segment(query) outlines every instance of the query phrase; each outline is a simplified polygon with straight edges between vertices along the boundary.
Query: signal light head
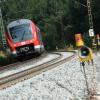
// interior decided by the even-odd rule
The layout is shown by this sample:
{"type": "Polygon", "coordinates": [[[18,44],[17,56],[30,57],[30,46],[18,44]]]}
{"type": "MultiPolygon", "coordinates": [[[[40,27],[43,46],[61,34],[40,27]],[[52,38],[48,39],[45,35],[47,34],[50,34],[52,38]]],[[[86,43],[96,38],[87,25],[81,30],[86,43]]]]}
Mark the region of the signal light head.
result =
{"type": "Polygon", "coordinates": [[[90,55],[89,54],[89,49],[87,47],[83,47],[79,50],[81,50],[81,54],[84,56],[90,55]]]}
{"type": "Polygon", "coordinates": [[[79,57],[83,58],[87,58],[85,57],[89,56],[90,52],[88,47],[84,46],[82,46],[79,50],[79,57]]]}
{"type": "Polygon", "coordinates": [[[92,51],[89,47],[83,46],[78,50],[79,61],[80,60],[82,62],[87,62],[91,60],[92,62],[93,58],[93,54],[92,51]]]}

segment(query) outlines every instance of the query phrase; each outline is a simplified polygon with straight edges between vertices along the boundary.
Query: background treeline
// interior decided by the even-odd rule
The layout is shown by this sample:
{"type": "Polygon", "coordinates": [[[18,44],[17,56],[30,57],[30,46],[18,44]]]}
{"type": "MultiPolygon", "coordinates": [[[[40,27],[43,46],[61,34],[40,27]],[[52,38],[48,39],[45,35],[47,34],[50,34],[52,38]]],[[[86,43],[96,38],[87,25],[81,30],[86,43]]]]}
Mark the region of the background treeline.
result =
{"type": "MultiPolygon", "coordinates": [[[[14,20],[23,18],[27,18],[31,19],[38,25],[42,32],[43,38],[44,43],[47,50],[55,50],[58,46],[58,48],[62,48],[66,47],[66,48],[71,45],[75,46],[75,42],[74,35],[76,33],[82,33],[85,43],[90,46],[91,43],[90,40],[88,33],[89,28],[88,19],[88,14],[87,7],[81,5],[86,5],[87,0],[76,0],[78,1],[72,0],[4,0],[6,1],[1,0],[2,2],[0,5],[2,9],[2,12],[5,26],[10,22],[14,20]]],[[[96,34],[100,32],[100,8],[99,3],[100,5],[100,0],[91,0],[91,4],[93,17],[93,21],[94,25],[95,33],[96,34]]]]}

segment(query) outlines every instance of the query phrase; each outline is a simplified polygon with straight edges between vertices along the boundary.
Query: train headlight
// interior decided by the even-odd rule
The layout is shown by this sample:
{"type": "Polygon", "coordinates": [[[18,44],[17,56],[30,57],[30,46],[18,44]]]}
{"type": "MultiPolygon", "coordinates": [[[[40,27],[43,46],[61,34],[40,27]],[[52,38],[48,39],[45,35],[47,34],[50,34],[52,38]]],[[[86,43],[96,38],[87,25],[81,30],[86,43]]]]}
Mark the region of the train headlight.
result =
{"type": "Polygon", "coordinates": [[[21,42],[21,45],[25,45],[27,43],[25,42],[21,42]]]}
{"type": "Polygon", "coordinates": [[[89,54],[90,53],[89,48],[83,46],[83,47],[80,48],[79,53],[79,57],[84,58],[86,58],[89,54]]]}
{"type": "Polygon", "coordinates": [[[14,55],[18,53],[15,51],[13,51],[12,54],[14,54],[14,55]]]}

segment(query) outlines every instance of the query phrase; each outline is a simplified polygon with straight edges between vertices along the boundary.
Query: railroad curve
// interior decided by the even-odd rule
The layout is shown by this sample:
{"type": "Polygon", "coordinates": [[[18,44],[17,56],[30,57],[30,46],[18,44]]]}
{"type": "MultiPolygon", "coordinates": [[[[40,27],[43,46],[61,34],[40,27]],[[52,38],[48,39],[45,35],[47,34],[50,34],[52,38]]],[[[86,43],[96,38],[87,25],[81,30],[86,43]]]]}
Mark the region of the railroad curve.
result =
{"type": "MultiPolygon", "coordinates": [[[[57,57],[53,58],[52,59],[41,64],[36,65],[33,67],[31,67],[27,69],[14,73],[11,74],[6,76],[0,77],[0,89],[4,89],[8,87],[12,86],[12,85],[25,80],[30,78],[34,76],[35,75],[39,74],[43,72],[51,69],[52,68],[56,67],[61,64],[63,64],[65,62],[70,60],[76,56],[76,52],[74,51],[69,51],[65,52],[67,51],[60,51],[58,52],[48,53],[48,55],[51,54],[56,56],[57,57]],[[71,52],[70,55],[67,55],[67,52],[69,52],[71,52]]],[[[30,66],[32,66],[35,64],[33,63],[34,64],[30,66]]],[[[25,65],[27,65],[26,63],[25,65]]]]}

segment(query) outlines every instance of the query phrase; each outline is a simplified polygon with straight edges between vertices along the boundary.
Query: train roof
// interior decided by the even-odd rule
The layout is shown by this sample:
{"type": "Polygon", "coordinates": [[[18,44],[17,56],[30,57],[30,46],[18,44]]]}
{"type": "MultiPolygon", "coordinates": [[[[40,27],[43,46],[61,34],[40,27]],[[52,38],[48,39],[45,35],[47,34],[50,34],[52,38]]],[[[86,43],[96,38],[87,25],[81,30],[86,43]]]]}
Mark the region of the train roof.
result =
{"type": "Polygon", "coordinates": [[[21,19],[14,21],[10,22],[7,26],[7,28],[9,28],[23,24],[29,23],[33,22],[31,20],[27,19],[21,19]]]}

